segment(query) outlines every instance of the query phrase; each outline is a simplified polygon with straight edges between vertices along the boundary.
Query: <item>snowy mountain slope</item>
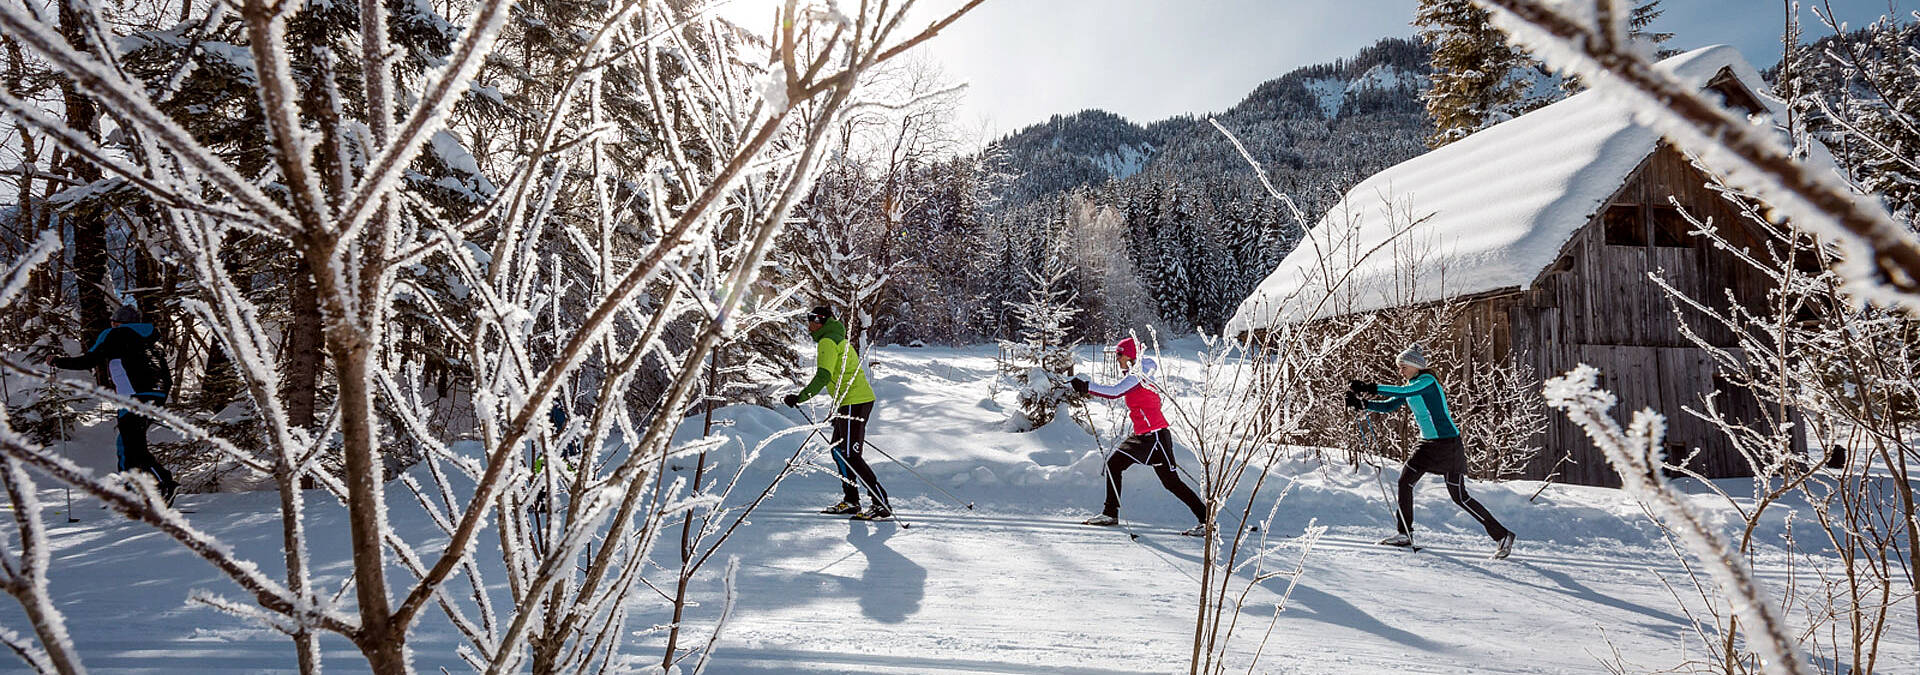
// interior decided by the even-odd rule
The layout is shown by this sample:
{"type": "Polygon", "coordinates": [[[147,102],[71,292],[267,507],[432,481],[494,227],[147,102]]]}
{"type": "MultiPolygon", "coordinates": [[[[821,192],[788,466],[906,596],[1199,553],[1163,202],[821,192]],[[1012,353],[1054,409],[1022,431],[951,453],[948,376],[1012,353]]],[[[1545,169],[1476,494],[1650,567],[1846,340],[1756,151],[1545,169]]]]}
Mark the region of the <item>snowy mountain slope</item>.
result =
{"type": "Polygon", "coordinates": [[[1428,86],[1428,79],[1425,75],[1399,68],[1389,63],[1381,63],[1369,69],[1345,88],[1343,93],[1382,91],[1399,91],[1412,93],[1416,96],[1428,86]]]}
{"type": "MultiPolygon", "coordinates": [[[[1201,541],[1171,533],[1186,524],[1180,506],[1142,469],[1127,473],[1124,517],[1143,536],[1074,524],[1101,499],[1094,439],[1064,419],[1030,434],[1003,431],[1012,391],[993,391],[993,348],[917,349],[874,349],[873,384],[882,401],[870,434],[874,444],[978,507],[967,512],[886,458],[868,453],[907,524],[853,522],[813,512],[835,498],[833,479],[815,472],[790,479],[725,552],[740,557],[737,603],[708,673],[1100,673],[1185,672],[1201,541]]],[[[1531,502],[1537,483],[1472,484],[1475,495],[1523,538],[1512,560],[1486,561],[1489,543],[1431,480],[1422,489],[1417,517],[1427,550],[1413,554],[1370,544],[1391,527],[1380,490],[1395,476],[1295,458],[1276,471],[1293,484],[1270,536],[1291,537],[1313,520],[1333,527],[1315,550],[1255,672],[1482,672],[1507,673],[1598,672],[1616,646],[1637,672],[1666,667],[1698,653],[1691,626],[1665,585],[1692,595],[1684,571],[1637,508],[1613,490],[1552,486],[1531,502]]],[[[215,572],[143,526],[121,522],[83,500],[77,525],[48,513],[56,548],[52,589],[90,666],[98,672],[278,672],[292,669],[292,652],[283,637],[185,601],[189,591],[234,592],[215,572]]],[[[187,495],[188,516],[272,573],[278,566],[278,523],[272,494],[187,495]]],[[[332,587],[346,575],[344,514],[315,493],[310,509],[317,573],[332,587]]],[[[636,670],[657,662],[664,640],[650,628],[671,616],[656,595],[636,594],[624,665],[636,670]]],[[[756,443],[800,420],[796,411],[739,406],[720,410],[728,437],[756,443]]],[[[412,642],[419,668],[465,671],[452,650],[461,642],[439,614],[429,614],[412,642]]],[[[439,539],[403,491],[393,491],[391,515],[404,538],[429,548],[439,539]]],[[[693,638],[701,638],[721,606],[721,565],[698,579],[693,638]]],[[[1895,632],[1882,652],[1887,673],[1920,668],[1912,633],[1895,632]]],[[[1192,343],[1178,343],[1161,355],[1173,390],[1194,371],[1192,343]]],[[[749,474],[769,476],[796,448],[797,435],[769,442],[749,474]]],[[[1258,590],[1241,617],[1247,626],[1265,626],[1283,582],[1258,590]]],[[[1759,577],[1776,594],[1786,587],[1786,556],[1763,548],[1759,577]]],[[[323,648],[329,669],[356,673],[363,662],[346,642],[327,640],[323,648]]],[[[1695,501],[1723,528],[1732,528],[1731,514],[1702,488],[1695,501]]],[[[0,626],[21,626],[18,607],[0,603],[0,626]]],[[[1758,540],[1773,547],[1786,523],[1768,522],[1758,540]]],[[[76,434],[76,445],[110,438],[95,428],[76,434]]],[[[712,455],[724,467],[741,449],[731,444],[712,455]]],[[[497,581],[498,556],[483,552],[481,561],[497,581]]],[[[60,492],[42,491],[47,508],[60,509],[60,492]]],[[[1892,625],[1912,625],[1911,605],[1905,605],[1892,625]]],[[[1097,424],[1104,429],[1122,421],[1108,409],[1097,424]]],[[[698,423],[683,426],[682,438],[697,436],[698,423]]],[[[18,661],[0,661],[0,672],[18,670],[18,661]]]]}
{"type": "Polygon", "coordinates": [[[1122,182],[1141,173],[1180,176],[1196,184],[1231,184],[1253,180],[1242,158],[1204,118],[1215,117],[1234,131],[1280,186],[1316,214],[1361,176],[1423,152],[1427,121],[1419,98],[1428,68],[1426,47],[1415,41],[1390,37],[1359,51],[1350,58],[1299,68],[1263,83],[1230,109],[1139,124],[1098,109],[1056,116],[1046,122],[1019,129],[993,143],[994,165],[1011,177],[1000,193],[1002,206],[1015,207],[1067,190],[1122,182]],[[1139,153],[1138,162],[1114,162],[1130,149],[1139,153]],[[1337,185],[1320,186],[1330,175],[1337,185]]]}
{"type": "Polygon", "coordinates": [[[1308,78],[1302,82],[1302,86],[1312,95],[1326,118],[1330,119],[1337,118],[1349,88],[1348,82],[1344,80],[1335,78],[1308,78]]]}

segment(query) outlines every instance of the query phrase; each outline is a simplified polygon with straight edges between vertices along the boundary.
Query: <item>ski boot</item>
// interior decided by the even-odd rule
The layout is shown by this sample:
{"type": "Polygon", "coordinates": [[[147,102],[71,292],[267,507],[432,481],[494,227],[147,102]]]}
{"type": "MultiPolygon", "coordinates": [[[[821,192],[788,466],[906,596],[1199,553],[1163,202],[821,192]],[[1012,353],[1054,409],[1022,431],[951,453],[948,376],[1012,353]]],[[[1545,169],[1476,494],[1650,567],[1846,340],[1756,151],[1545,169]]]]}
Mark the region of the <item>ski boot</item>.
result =
{"type": "Polygon", "coordinates": [[[820,512],[824,514],[841,515],[859,514],[860,510],[856,503],[846,501],[842,501],[820,512]]]}
{"type": "Polygon", "coordinates": [[[1495,560],[1505,559],[1510,555],[1512,547],[1516,537],[1512,532],[1508,532],[1505,536],[1498,540],[1498,547],[1491,557],[1495,560]]]}

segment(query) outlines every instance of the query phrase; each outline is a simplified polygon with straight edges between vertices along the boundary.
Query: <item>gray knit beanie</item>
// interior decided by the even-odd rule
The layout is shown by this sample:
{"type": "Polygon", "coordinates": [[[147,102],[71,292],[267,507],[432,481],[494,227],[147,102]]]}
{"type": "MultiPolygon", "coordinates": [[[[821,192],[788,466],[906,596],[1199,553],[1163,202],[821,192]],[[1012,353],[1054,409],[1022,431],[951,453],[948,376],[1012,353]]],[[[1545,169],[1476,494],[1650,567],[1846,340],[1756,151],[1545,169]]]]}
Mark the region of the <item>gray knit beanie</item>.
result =
{"type": "Polygon", "coordinates": [[[115,310],[110,317],[111,322],[126,324],[139,323],[142,319],[142,314],[137,308],[130,304],[128,305],[123,305],[115,310]]]}
{"type": "Polygon", "coordinates": [[[1423,350],[1419,344],[1412,344],[1406,350],[1399,354],[1396,360],[1398,364],[1406,365],[1423,370],[1428,369],[1429,364],[1423,350]]]}

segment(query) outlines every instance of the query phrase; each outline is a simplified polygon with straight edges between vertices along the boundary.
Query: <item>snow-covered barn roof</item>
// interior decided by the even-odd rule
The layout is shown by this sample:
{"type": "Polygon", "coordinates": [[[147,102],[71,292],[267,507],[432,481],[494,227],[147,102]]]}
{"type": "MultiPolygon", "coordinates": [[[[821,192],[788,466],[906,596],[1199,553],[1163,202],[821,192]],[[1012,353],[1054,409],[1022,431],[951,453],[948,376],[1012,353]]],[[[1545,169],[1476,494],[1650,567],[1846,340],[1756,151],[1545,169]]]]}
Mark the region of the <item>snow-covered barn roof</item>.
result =
{"type": "MultiPolygon", "coordinates": [[[[1622,101],[1590,90],[1500,124],[1376,174],[1352,189],[1241,305],[1226,330],[1230,334],[1291,322],[1529,286],[1659,145],[1661,134],[1637,120],[1622,101]]],[[[1763,77],[1731,46],[1710,46],[1666,59],[1658,67],[1705,89],[1720,72],[1729,72],[1752,92],[1766,91],[1763,77]]],[[[1776,119],[1784,119],[1785,109],[1764,95],[1760,99],[1776,119]]],[[[1814,161],[1833,161],[1816,142],[1814,161]]]]}

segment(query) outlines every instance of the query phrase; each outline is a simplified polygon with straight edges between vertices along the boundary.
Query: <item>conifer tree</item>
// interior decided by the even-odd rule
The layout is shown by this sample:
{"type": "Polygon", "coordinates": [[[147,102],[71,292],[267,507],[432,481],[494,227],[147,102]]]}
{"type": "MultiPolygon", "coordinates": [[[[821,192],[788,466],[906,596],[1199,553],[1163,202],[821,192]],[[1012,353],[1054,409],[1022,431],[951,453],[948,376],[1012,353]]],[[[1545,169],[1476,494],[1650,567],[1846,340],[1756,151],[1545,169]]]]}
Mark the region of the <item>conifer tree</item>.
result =
{"type": "Polygon", "coordinates": [[[1032,285],[1025,302],[1010,303],[1011,312],[1021,325],[1022,344],[1008,346],[1020,357],[1006,366],[1010,377],[1020,386],[1018,399],[1021,418],[1014,419],[1014,430],[1022,431],[1040,428],[1051,421],[1071,390],[1068,381],[1074,370],[1073,348],[1078,345],[1069,340],[1070,324],[1080,311],[1077,305],[1078,293],[1070,287],[1075,266],[1068,261],[1063,239],[1055,229],[1043,250],[1041,264],[1027,273],[1032,285]]]}
{"type": "Polygon", "coordinates": [[[1429,147],[1438,148],[1512,116],[1524,92],[1524,83],[1511,77],[1515,69],[1530,66],[1530,59],[1522,52],[1507,44],[1504,34],[1490,24],[1488,13],[1472,4],[1470,0],[1421,0],[1414,22],[1420,38],[1433,48],[1431,85],[1424,98],[1427,110],[1435,125],[1428,142],[1429,147]]]}
{"type": "Polygon", "coordinates": [[[1675,35],[1670,33],[1651,30],[1652,25],[1665,11],[1659,8],[1660,0],[1637,0],[1628,21],[1629,33],[1635,37],[1646,41],[1654,45],[1656,57],[1663,59],[1678,54],[1678,50],[1672,49],[1665,46],[1675,35]]]}

